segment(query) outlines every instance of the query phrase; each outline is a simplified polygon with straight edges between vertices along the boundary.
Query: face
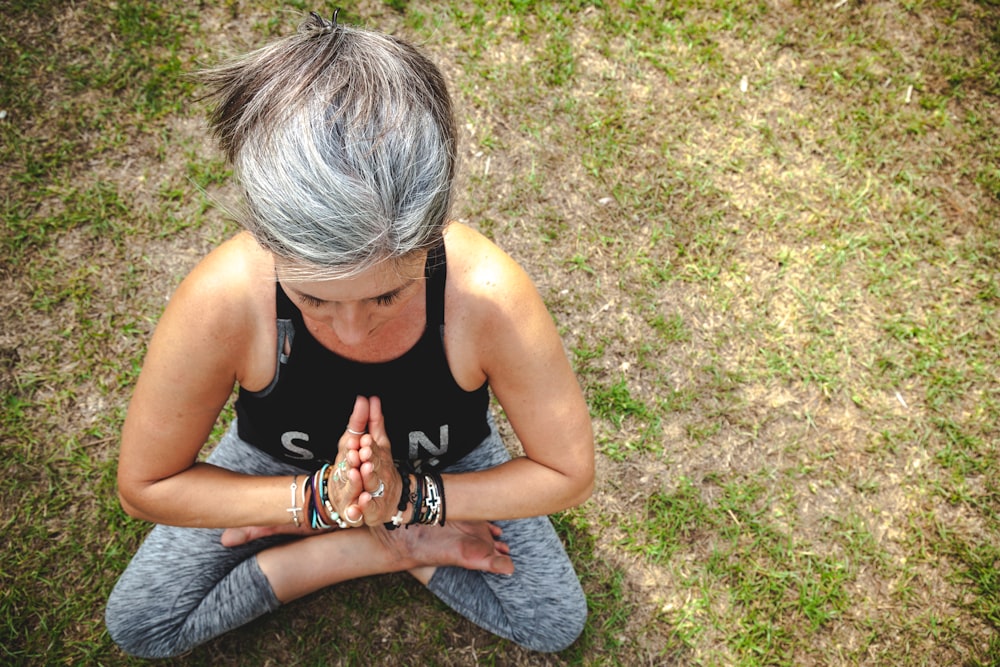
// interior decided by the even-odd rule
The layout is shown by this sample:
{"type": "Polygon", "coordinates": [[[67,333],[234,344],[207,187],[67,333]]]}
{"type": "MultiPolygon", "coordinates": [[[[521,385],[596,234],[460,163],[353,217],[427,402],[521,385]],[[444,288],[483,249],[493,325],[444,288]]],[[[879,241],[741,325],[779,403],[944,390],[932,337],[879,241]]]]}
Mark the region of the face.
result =
{"type": "Polygon", "coordinates": [[[344,345],[353,346],[366,342],[379,332],[385,324],[402,315],[412,305],[415,296],[422,293],[426,253],[415,253],[400,260],[382,262],[351,277],[316,281],[296,279],[286,263],[276,262],[278,278],[287,293],[300,309],[305,319],[329,327],[344,345]]]}

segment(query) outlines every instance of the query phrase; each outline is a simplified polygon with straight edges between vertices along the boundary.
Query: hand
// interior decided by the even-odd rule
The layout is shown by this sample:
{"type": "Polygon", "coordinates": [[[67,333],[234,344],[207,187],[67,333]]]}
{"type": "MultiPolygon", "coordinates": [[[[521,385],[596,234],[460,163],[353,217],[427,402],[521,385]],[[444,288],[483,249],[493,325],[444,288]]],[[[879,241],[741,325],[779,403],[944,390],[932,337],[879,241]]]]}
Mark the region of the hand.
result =
{"type": "MultiPolygon", "coordinates": [[[[370,400],[362,396],[358,396],[347,426],[338,444],[338,455],[334,464],[334,471],[330,477],[328,491],[331,502],[335,508],[340,508],[338,512],[351,528],[364,525],[363,516],[359,498],[365,490],[360,469],[363,465],[362,454],[365,450],[363,443],[368,437],[367,433],[369,426],[370,400]]],[[[370,457],[370,451],[365,453],[366,459],[370,457]]]]}
{"type": "MultiPolygon", "coordinates": [[[[380,399],[373,396],[368,401],[368,413],[367,434],[361,437],[360,448],[358,452],[360,462],[359,471],[364,491],[359,495],[356,506],[363,515],[364,523],[369,526],[379,526],[390,520],[397,510],[398,501],[402,492],[402,480],[393,461],[391,445],[385,428],[380,399]],[[376,497],[372,493],[382,493],[376,497]]],[[[357,517],[352,508],[350,516],[357,517]]]]}
{"type": "MultiPolygon", "coordinates": [[[[364,483],[359,469],[362,465],[362,441],[369,422],[369,400],[359,395],[344,433],[338,444],[338,454],[334,463],[334,471],[330,476],[327,492],[334,508],[345,508],[337,513],[345,520],[352,519],[347,526],[364,526],[363,512],[358,505],[358,499],[365,491],[364,483]]],[[[325,531],[315,531],[307,525],[299,527],[283,524],[274,526],[252,526],[225,529],[220,539],[224,546],[233,547],[258,539],[274,535],[295,535],[306,536],[325,531]]],[[[372,458],[370,449],[365,452],[365,460],[372,458]]],[[[331,517],[325,517],[329,522],[331,517]]]]}

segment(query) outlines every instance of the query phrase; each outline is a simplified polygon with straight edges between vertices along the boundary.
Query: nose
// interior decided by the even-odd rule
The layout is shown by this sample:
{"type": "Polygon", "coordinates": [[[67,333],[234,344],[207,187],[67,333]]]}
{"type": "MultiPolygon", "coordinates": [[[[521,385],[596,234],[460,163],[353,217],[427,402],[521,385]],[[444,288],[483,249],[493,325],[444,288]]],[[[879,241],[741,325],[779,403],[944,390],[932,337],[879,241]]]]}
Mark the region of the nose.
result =
{"type": "Polygon", "coordinates": [[[368,336],[368,316],[362,304],[340,304],[331,319],[330,324],[338,338],[347,345],[354,345],[362,343],[368,336]]]}

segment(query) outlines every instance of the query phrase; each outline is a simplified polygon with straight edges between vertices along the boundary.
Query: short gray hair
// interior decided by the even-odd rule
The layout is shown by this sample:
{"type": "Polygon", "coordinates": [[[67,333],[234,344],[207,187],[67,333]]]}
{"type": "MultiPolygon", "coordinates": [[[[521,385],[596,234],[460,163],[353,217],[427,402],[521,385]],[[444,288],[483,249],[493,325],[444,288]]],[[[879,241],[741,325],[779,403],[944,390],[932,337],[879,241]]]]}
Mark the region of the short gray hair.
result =
{"type": "Polygon", "coordinates": [[[397,259],[439,244],[450,210],[456,158],[456,133],[450,98],[442,72],[414,46],[395,37],[328,21],[313,13],[297,33],[200,74],[216,104],[210,125],[232,167],[247,204],[240,221],[266,250],[295,264],[307,264],[315,278],[349,276],[384,260],[397,259]]]}

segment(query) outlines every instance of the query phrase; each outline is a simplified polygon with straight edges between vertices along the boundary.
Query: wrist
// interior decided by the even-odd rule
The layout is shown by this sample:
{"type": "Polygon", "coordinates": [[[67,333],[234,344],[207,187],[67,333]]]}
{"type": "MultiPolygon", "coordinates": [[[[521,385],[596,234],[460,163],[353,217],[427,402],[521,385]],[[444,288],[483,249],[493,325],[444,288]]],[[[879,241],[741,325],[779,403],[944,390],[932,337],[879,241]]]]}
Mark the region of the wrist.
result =
{"type": "Polygon", "coordinates": [[[435,472],[423,474],[400,470],[402,489],[396,511],[384,525],[387,529],[392,530],[402,525],[407,526],[418,524],[444,526],[446,516],[444,486],[441,475],[435,472]]]}
{"type": "MultiPolygon", "coordinates": [[[[336,510],[329,495],[330,470],[333,467],[329,464],[324,464],[319,470],[307,479],[304,494],[305,511],[308,517],[310,526],[314,529],[319,530],[331,528],[335,525],[342,529],[347,527],[346,523],[336,510]]],[[[343,467],[342,463],[339,467],[343,467]]]]}
{"type": "Polygon", "coordinates": [[[418,511],[418,507],[414,503],[415,487],[418,485],[419,481],[416,475],[408,475],[409,479],[409,487],[410,491],[407,500],[407,506],[404,514],[405,526],[417,522],[415,517],[418,511]]]}
{"type": "Polygon", "coordinates": [[[410,506],[410,491],[416,476],[410,474],[408,471],[397,468],[400,475],[402,486],[399,501],[396,506],[391,517],[383,524],[388,530],[393,530],[402,525],[408,525],[412,514],[410,506]]]}

